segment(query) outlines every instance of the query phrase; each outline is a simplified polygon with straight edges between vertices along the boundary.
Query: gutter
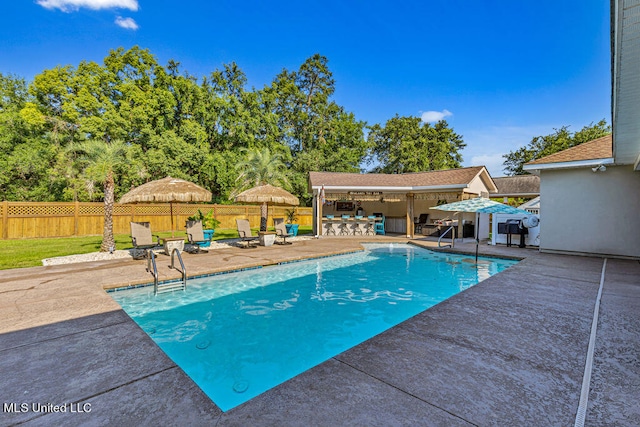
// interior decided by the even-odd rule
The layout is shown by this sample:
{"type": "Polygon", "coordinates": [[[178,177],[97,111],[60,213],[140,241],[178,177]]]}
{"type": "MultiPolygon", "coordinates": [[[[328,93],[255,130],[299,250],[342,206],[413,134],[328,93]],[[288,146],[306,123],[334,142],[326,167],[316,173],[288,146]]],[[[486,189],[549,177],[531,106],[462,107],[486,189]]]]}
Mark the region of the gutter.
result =
{"type": "MultiPolygon", "coordinates": [[[[469,188],[469,184],[452,184],[450,185],[426,186],[404,186],[400,187],[394,186],[381,186],[377,187],[371,186],[332,186],[324,185],[325,192],[332,191],[337,191],[341,192],[350,191],[369,191],[392,192],[406,192],[419,191],[436,190],[459,189],[469,188]]],[[[317,186],[311,185],[312,190],[318,190],[323,186],[319,185],[317,186]]]]}
{"type": "Polygon", "coordinates": [[[523,166],[524,170],[532,173],[537,174],[542,170],[555,170],[579,168],[595,167],[601,165],[614,165],[614,157],[609,158],[593,159],[577,161],[548,163],[542,164],[532,164],[523,166]]]}

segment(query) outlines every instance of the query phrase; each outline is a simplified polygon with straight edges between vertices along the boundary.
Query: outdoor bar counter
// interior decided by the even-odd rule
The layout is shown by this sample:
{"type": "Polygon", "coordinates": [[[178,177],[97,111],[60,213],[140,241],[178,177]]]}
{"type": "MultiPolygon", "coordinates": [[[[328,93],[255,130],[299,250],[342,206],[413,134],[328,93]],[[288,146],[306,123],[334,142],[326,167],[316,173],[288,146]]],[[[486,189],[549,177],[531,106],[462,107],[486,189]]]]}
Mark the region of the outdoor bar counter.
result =
{"type": "Polygon", "coordinates": [[[322,235],[348,236],[359,235],[376,235],[374,223],[383,221],[383,217],[351,216],[332,216],[328,215],[322,218],[322,235]]]}

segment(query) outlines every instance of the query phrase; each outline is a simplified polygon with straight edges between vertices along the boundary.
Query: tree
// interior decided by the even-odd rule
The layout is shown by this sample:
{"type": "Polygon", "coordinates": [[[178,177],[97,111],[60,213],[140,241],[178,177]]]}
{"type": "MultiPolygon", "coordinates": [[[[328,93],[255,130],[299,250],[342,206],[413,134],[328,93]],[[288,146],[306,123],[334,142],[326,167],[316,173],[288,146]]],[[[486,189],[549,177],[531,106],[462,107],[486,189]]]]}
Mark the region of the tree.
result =
{"type": "Polygon", "coordinates": [[[423,123],[419,117],[401,117],[397,116],[387,121],[384,127],[377,124],[371,127],[368,137],[370,143],[373,148],[371,160],[379,162],[379,166],[374,170],[384,173],[403,173],[447,169],[460,167],[462,157],[459,151],[466,146],[461,136],[455,133],[443,119],[433,126],[428,123],[423,123]]]}
{"type": "MultiPolygon", "coordinates": [[[[235,168],[241,172],[237,179],[236,194],[250,187],[268,184],[285,187],[289,185],[286,175],[286,166],[283,160],[285,159],[283,152],[272,153],[267,147],[260,150],[243,150],[246,154],[245,160],[239,162],[235,168]]],[[[268,210],[267,203],[261,204],[261,220],[260,231],[266,231],[268,210]]]]}
{"type": "Polygon", "coordinates": [[[596,124],[592,123],[584,127],[579,131],[572,134],[569,130],[569,126],[564,126],[559,129],[554,129],[554,132],[545,136],[535,136],[528,145],[504,155],[504,171],[511,176],[527,174],[523,168],[526,163],[601,137],[611,133],[611,126],[607,124],[606,120],[602,119],[596,124]]]}
{"type": "Polygon", "coordinates": [[[265,92],[271,100],[270,106],[279,118],[279,126],[283,132],[285,141],[294,155],[304,150],[314,148],[323,141],[325,124],[333,103],[329,100],[335,89],[335,82],[328,67],[328,61],[326,57],[316,54],[306,60],[300,67],[298,71],[291,72],[284,70],[275,78],[270,87],[265,88],[265,92]]]}
{"type": "Polygon", "coordinates": [[[100,251],[105,252],[115,249],[115,242],[113,232],[113,208],[115,200],[115,182],[114,173],[120,165],[128,164],[126,155],[130,147],[119,140],[105,142],[97,140],[88,140],[75,147],[70,150],[79,154],[77,161],[86,179],[90,182],[95,181],[103,184],[104,188],[104,217],[103,238],[100,251]]]}
{"type": "Polygon", "coordinates": [[[230,62],[201,80],[181,70],[179,62],[171,60],[163,67],[149,50],[135,46],[129,49],[119,48],[110,51],[102,63],[83,61],[76,65],[59,66],[36,75],[28,88],[23,79],[0,76],[0,195],[9,200],[92,200],[102,196],[102,186],[88,186],[84,170],[69,161],[69,147],[81,145],[87,140],[127,142],[130,167],[117,167],[114,171],[115,195],[149,179],[158,179],[168,175],[184,178],[210,188],[217,202],[228,203],[241,170],[235,167],[248,151],[268,149],[269,153],[280,153],[289,188],[304,203],[312,200],[306,184],[309,170],[345,172],[358,172],[371,146],[365,137],[366,124],[332,100],[335,83],[326,57],[316,54],[310,57],[295,71],[284,70],[262,89],[247,88],[247,77],[237,64],[230,62]]]}
{"type": "Polygon", "coordinates": [[[307,179],[309,170],[345,172],[358,172],[370,146],[364,136],[365,122],[356,120],[355,116],[330,99],[335,91],[335,81],[329,68],[327,58],[317,53],[307,59],[296,71],[283,70],[273,81],[271,85],[260,91],[259,96],[265,109],[275,117],[281,140],[290,148],[292,157],[288,174],[292,187],[292,191],[305,203],[309,203],[311,199],[308,189],[307,179]]]}

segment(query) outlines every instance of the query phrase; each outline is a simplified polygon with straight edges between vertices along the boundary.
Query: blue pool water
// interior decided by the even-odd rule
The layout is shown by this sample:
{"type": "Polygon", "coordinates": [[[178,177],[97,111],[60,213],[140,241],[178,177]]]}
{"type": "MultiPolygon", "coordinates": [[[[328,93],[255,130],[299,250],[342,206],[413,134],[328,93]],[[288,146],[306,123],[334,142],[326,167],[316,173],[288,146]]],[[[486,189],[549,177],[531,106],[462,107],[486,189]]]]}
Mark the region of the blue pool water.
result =
{"type": "Polygon", "coordinates": [[[469,256],[433,252],[413,245],[371,244],[362,252],[191,280],[186,292],[163,293],[154,298],[152,287],[117,292],[110,294],[123,308],[153,339],[202,389],[224,412],[314,366],[348,349],[512,265],[515,261],[483,258],[477,266],[469,256]]]}

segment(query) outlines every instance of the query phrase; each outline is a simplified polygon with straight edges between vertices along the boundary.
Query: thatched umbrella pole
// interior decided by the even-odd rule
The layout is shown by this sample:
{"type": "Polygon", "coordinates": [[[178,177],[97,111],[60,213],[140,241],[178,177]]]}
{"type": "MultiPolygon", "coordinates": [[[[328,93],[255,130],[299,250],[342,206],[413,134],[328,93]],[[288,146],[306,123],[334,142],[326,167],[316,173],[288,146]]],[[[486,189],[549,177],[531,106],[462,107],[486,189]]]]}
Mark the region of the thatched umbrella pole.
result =
{"type": "Polygon", "coordinates": [[[171,228],[171,235],[173,239],[175,237],[174,232],[175,227],[174,226],[173,206],[173,202],[169,202],[170,206],[171,228]]]}
{"type": "Polygon", "coordinates": [[[261,216],[260,231],[267,231],[268,210],[268,206],[267,202],[263,202],[261,206],[261,216]]]}

